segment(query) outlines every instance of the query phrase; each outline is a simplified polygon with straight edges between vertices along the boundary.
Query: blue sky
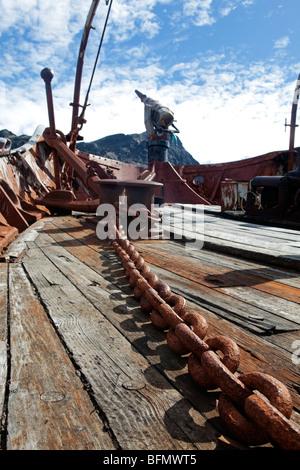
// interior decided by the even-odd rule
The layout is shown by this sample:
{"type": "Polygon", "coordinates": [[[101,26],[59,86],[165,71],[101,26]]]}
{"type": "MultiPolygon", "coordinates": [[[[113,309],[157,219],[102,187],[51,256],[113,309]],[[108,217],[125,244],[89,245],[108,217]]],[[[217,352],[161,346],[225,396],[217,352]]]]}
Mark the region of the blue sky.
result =
{"type": "MultiPolygon", "coordinates": [[[[174,112],[180,138],[184,146],[200,163],[230,161],[259,155],[270,151],[288,149],[290,129],[284,130],[285,118],[289,122],[294,91],[300,68],[300,45],[299,30],[300,0],[113,0],[111,13],[91,93],[82,134],[87,142],[116,133],[130,134],[144,132],[143,105],[134,93],[135,88],[166,105],[174,112]]],[[[77,58],[82,31],[91,2],[86,0],[0,0],[1,17],[0,34],[1,53],[0,60],[0,129],[6,128],[17,134],[25,133],[31,135],[39,124],[48,125],[44,84],[40,77],[40,72],[45,66],[54,69],[53,90],[57,128],[67,134],[70,130],[72,110],[69,104],[72,100],[77,58]]],[[[82,91],[83,104],[99,42],[107,9],[106,2],[101,0],[94,23],[96,30],[91,32],[85,63],[82,91]]],[[[300,146],[300,137],[296,131],[296,146],[300,146]]]]}

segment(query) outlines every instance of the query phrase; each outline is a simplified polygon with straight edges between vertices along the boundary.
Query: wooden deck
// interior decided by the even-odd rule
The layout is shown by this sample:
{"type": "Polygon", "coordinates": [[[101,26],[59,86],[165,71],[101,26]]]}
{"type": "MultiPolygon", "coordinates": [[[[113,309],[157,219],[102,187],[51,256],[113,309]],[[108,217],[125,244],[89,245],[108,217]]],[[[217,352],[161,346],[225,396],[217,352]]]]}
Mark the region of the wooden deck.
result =
{"type": "MultiPolygon", "coordinates": [[[[11,450],[213,450],[239,447],[224,428],[216,409],[217,391],[206,392],[199,389],[188,374],[186,357],[181,357],[172,352],[166,342],[165,333],[155,329],[133,296],[119,259],[109,246],[97,238],[94,228],[84,224],[82,217],[66,216],[41,220],[24,232],[9,248],[0,265],[0,370],[2,426],[2,449],[11,450]]],[[[300,283],[298,265],[300,247],[298,232],[263,227],[235,225],[212,214],[206,214],[204,249],[188,250],[181,242],[165,240],[134,242],[135,246],[161,280],[167,282],[174,293],[184,295],[191,309],[204,311],[209,325],[209,336],[222,333],[236,341],[242,351],[239,372],[261,371],[278,378],[290,389],[294,402],[293,420],[300,425],[300,366],[295,359],[295,341],[300,341],[300,283]],[[276,267],[278,251],[283,264],[276,267]]]]}

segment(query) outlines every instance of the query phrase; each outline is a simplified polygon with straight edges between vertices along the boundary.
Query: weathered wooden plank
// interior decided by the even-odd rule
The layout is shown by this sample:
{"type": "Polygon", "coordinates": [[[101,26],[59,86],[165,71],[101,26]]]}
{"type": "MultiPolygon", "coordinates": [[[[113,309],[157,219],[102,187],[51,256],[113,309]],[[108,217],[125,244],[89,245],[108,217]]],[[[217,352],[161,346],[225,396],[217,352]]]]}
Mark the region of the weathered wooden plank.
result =
{"type": "Polygon", "coordinates": [[[235,220],[232,218],[223,217],[222,214],[213,215],[206,212],[204,207],[205,216],[205,220],[213,226],[218,226],[222,227],[225,231],[233,231],[239,233],[245,233],[254,238],[258,235],[267,239],[272,239],[280,241],[284,240],[288,242],[295,242],[299,241],[299,235],[298,230],[293,229],[286,227],[278,227],[270,225],[265,225],[247,221],[235,220]]]}
{"type": "Polygon", "coordinates": [[[115,449],[115,445],[109,435],[103,428],[104,426],[70,360],[37,297],[32,290],[28,280],[20,264],[11,264],[9,289],[10,299],[11,341],[11,378],[9,389],[7,436],[7,450],[86,450],[115,449]]]}
{"type": "MultiPolygon", "coordinates": [[[[147,250],[156,254],[162,254],[166,255],[167,259],[174,256],[175,249],[174,248],[174,244],[161,242],[155,243],[140,242],[135,245],[142,247],[142,251],[146,245],[147,250]]],[[[100,273],[103,268],[101,259],[95,264],[91,252],[87,249],[80,256],[83,262],[88,259],[89,264],[93,265],[93,269],[98,270],[100,273]]],[[[76,242],[74,239],[74,246],[67,233],[63,234],[62,232],[56,235],[56,239],[61,242],[64,240],[68,243],[68,249],[72,251],[72,245],[74,248],[72,253],[75,253],[76,242]]],[[[227,261],[230,265],[232,270],[241,260],[232,260],[232,258],[225,257],[217,254],[216,257],[218,260],[222,260],[225,267],[227,261]]],[[[204,258],[205,262],[204,270],[209,272],[209,262],[211,259],[211,254],[205,253],[205,250],[201,250],[201,254],[204,258]]],[[[272,280],[273,273],[276,278],[279,276],[276,270],[275,275],[272,268],[270,268],[270,275],[272,280]]],[[[176,254],[180,253],[181,247],[176,244],[176,254]]],[[[279,271],[279,275],[280,279],[286,273],[282,271],[279,271]]],[[[167,262],[163,260],[160,265],[167,266],[167,262]]],[[[275,335],[267,337],[271,342],[275,335]]],[[[203,264],[201,261],[200,266],[202,272],[203,264]]],[[[109,279],[116,284],[116,280],[113,281],[113,277],[109,279]]],[[[287,302],[287,306],[291,306],[291,302],[287,302]]],[[[197,259],[200,252],[196,252],[198,256],[195,258],[197,259]]],[[[298,310],[298,305],[296,304],[297,312],[298,310]]],[[[195,253],[194,249],[191,253],[195,253]]],[[[75,254],[79,256],[79,252],[75,254]]],[[[211,264],[215,264],[213,260],[211,264]]],[[[275,297],[275,304],[277,300],[275,297]]],[[[183,250],[185,254],[185,249],[183,249],[183,250]]],[[[258,321],[257,317],[255,321],[258,321]]],[[[269,271],[267,271],[268,275],[269,271]]]]}
{"type": "MultiPolygon", "coordinates": [[[[251,227],[247,233],[239,229],[239,223],[231,220],[229,225],[226,220],[218,217],[205,214],[204,228],[200,230],[199,235],[199,228],[195,229],[189,227],[189,224],[185,224],[183,239],[193,239],[204,240],[204,247],[208,249],[219,251],[254,260],[258,260],[277,265],[290,267],[299,270],[300,266],[300,251],[299,244],[294,240],[290,240],[282,238],[269,239],[264,232],[260,233],[251,233],[251,227]]],[[[181,221],[183,219],[179,210],[173,223],[170,227],[171,232],[176,236],[182,237],[182,226],[181,221]]]]}
{"type": "Polygon", "coordinates": [[[205,250],[191,250],[181,244],[176,244],[172,242],[162,246],[157,243],[138,242],[138,246],[144,251],[150,254],[159,261],[159,259],[175,261],[181,266],[185,265],[189,272],[197,272],[201,277],[201,282],[212,287],[218,287],[217,280],[219,285],[232,286],[238,286],[245,285],[288,300],[298,302],[300,294],[300,282],[298,273],[289,271],[276,270],[269,267],[255,264],[222,255],[205,250]]]}
{"type": "MultiPolygon", "coordinates": [[[[145,244],[142,242],[138,242],[137,246],[141,247],[143,252],[143,246],[148,253],[153,252],[156,264],[164,264],[169,265],[171,259],[175,259],[176,263],[181,267],[183,276],[188,271],[202,283],[207,286],[216,289],[219,284],[221,290],[223,284],[226,286],[237,286],[244,285],[269,294],[276,297],[285,298],[294,304],[288,304],[292,315],[295,310],[295,316],[288,319],[298,322],[299,320],[297,299],[300,297],[300,291],[296,285],[287,287],[282,286],[281,280],[276,282],[271,281],[262,274],[257,274],[256,268],[248,270],[245,266],[241,271],[237,270],[220,269],[212,259],[208,260],[204,266],[202,262],[200,266],[198,260],[193,261],[189,256],[189,263],[186,262],[188,256],[197,253],[202,253],[206,250],[192,250],[187,252],[186,248],[172,242],[163,245],[163,251],[161,248],[161,244],[157,243],[145,244]]],[[[211,258],[211,252],[207,256],[211,258]]]]}
{"type": "Polygon", "coordinates": [[[211,274],[222,274],[231,271],[240,271],[252,276],[257,281],[251,284],[262,284],[268,281],[276,281],[300,289],[300,281],[299,272],[278,267],[277,268],[272,266],[255,262],[238,257],[229,256],[225,254],[204,249],[190,250],[183,244],[175,244],[171,241],[163,244],[163,250],[161,250],[161,242],[146,241],[142,242],[138,242],[140,246],[145,246],[146,249],[154,253],[159,253],[166,258],[174,257],[174,249],[176,245],[176,256],[178,256],[195,262],[204,273],[211,274]]]}
{"type": "Polygon", "coordinates": [[[205,235],[214,237],[228,241],[234,241],[255,247],[260,246],[269,250],[276,245],[279,251],[283,250],[285,253],[290,251],[297,254],[299,251],[299,236],[296,230],[283,229],[278,230],[274,227],[266,227],[261,225],[233,220],[229,220],[219,215],[212,215],[204,212],[202,216],[199,208],[197,212],[184,209],[183,210],[177,209],[173,205],[172,210],[172,217],[170,218],[167,211],[163,219],[167,228],[172,225],[179,234],[182,227],[182,222],[187,227],[187,231],[195,232],[191,227],[192,223],[199,228],[203,220],[204,224],[204,231],[205,235]]]}
{"type": "Polygon", "coordinates": [[[7,327],[8,323],[7,298],[8,267],[8,264],[0,264],[0,414],[1,418],[5,421],[5,417],[3,416],[5,399],[5,395],[8,369],[7,368],[8,359],[7,355],[8,339],[7,335],[8,333],[7,327]]]}
{"type": "Polygon", "coordinates": [[[201,268],[206,272],[210,272],[210,265],[212,270],[216,270],[221,273],[226,272],[229,270],[236,271],[245,271],[253,275],[257,279],[257,283],[262,284],[267,281],[277,281],[284,285],[285,284],[300,289],[300,283],[299,272],[291,269],[286,269],[256,262],[251,262],[251,260],[246,260],[240,257],[234,257],[222,254],[223,253],[214,252],[212,257],[212,252],[208,250],[191,250],[189,253],[189,257],[196,260],[201,264],[201,268]]]}
{"type": "Polygon", "coordinates": [[[220,317],[229,321],[254,334],[270,334],[281,331],[298,330],[298,325],[291,327],[283,321],[275,324],[274,319],[270,317],[269,313],[259,308],[249,305],[245,302],[240,302],[231,298],[216,290],[210,289],[194,280],[184,277],[174,270],[166,270],[155,265],[152,265],[149,261],[152,270],[165,282],[170,286],[173,292],[181,295],[194,305],[214,313],[220,317]]]}
{"type": "Polygon", "coordinates": [[[222,293],[231,298],[232,304],[236,303],[247,310],[247,304],[253,306],[252,318],[258,317],[269,318],[269,321],[277,324],[280,331],[280,324],[286,329],[297,329],[300,325],[300,316],[299,303],[297,303],[297,298],[300,294],[300,289],[283,284],[279,281],[271,281],[260,277],[256,275],[256,270],[252,271],[248,270],[246,265],[244,270],[228,270],[211,263],[204,264],[194,259],[189,259],[187,264],[185,255],[189,253],[179,246],[171,251],[164,247],[161,249],[143,244],[140,247],[140,252],[145,255],[146,259],[153,264],[162,266],[165,265],[167,270],[179,273],[183,272],[182,276],[195,281],[207,287],[210,287],[213,293],[217,292],[222,293]],[[261,309],[261,313],[257,312],[257,307],[261,309]],[[282,318],[286,318],[286,322],[282,323],[282,318]]]}
{"type": "MultiPolygon", "coordinates": [[[[215,273],[215,271],[210,271],[209,268],[210,264],[215,265],[219,268],[219,261],[221,264],[221,272],[226,272],[226,266],[228,262],[231,269],[237,269],[242,260],[229,258],[219,254],[214,254],[213,259],[211,254],[203,250],[197,251],[192,249],[191,253],[193,258],[198,262],[198,258],[201,253],[200,267],[206,271],[215,273]],[[203,260],[205,261],[204,266],[203,265],[203,260]]],[[[168,266],[168,260],[174,257],[174,251],[180,258],[180,252],[186,253],[186,249],[180,247],[180,245],[176,244],[176,251],[174,248],[174,243],[156,242],[156,243],[144,241],[138,243],[137,246],[145,247],[149,251],[155,253],[156,256],[165,256],[161,264],[164,266],[168,266]]],[[[299,312],[298,304],[281,301],[279,297],[271,298],[271,308],[266,301],[263,308],[280,315],[287,315],[287,319],[291,313],[293,319],[298,323],[299,312]],[[278,302],[282,304],[280,309],[278,305],[278,302]],[[287,307],[285,312],[283,305],[287,307]]],[[[292,276],[294,275],[282,270],[276,270],[272,268],[261,267],[256,264],[245,262],[246,267],[246,271],[248,271],[247,267],[250,267],[249,272],[253,270],[256,277],[257,269],[259,278],[262,284],[265,280],[264,276],[266,272],[266,280],[280,278],[280,283],[283,276],[292,276]],[[264,269],[261,272],[259,269],[264,269]]],[[[260,312],[252,312],[250,320],[252,328],[256,328],[256,324],[262,321],[260,312]]],[[[254,301],[258,307],[261,303],[261,300],[258,294],[254,296],[254,301]]],[[[268,337],[269,342],[279,343],[274,340],[274,335],[268,337]]],[[[102,269],[100,262],[99,265],[94,266],[94,270],[98,268],[102,269]]],[[[68,236],[61,233],[60,231],[59,237],[68,236]]],[[[253,291],[250,290],[250,297],[253,297],[253,291]]],[[[247,297],[245,294],[245,300],[248,301],[249,293],[247,297]]],[[[87,237],[90,242],[91,234],[87,237]]],[[[66,243],[73,245],[70,240],[66,243]]],[[[83,262],[85,256],[89,256],[88,253],[83,257],[83,262]]],[[[287,347],[289,343],[285,343],[285,347],[287,347]]],[[[74,220],[69,222],[74,224],[74,220]]],[[[72,232],[73,235],[78,232],[72,232]]],[[[185,260],[182,265],[185,266],[185,260]]],[[[245,290],[246,294],[249,289],[245,290]]],[[[58,223],[56,219],[54,223],[58,223]]],[[[285,282],[289,282],[288,278],[285,282]]],[[[73,242],[76,246],[76,241],[73,242]]]]}
{"type": "MultiPolygon", "coordinates": [[[[82,263],[66,254],[64,249],[49,245],[44,248],[45,255],[39,248],[29,250],[23,262],[59,332],[70,350],[73,358],[91,386],[96,400],[105,413],[116,438],[122,449],[192,449],[215,448],[217,440],[217,433],[195,409],[191,411],[189,403],[156,371],[149,368],[149,363],[121,333],[105,318],[120,301],[114,298],[114,288],[106,291],[89,276],[85,278],[85,271],[80,270],[82,263]],[[97,304],[93,305],[76,286],[85,281],[84,289],[93,288],[97,304]],[[178,409],[182,410],[181,420],[178,420],[178,409]],[[66,273],[74,276],[71,283],[66,273]]],[[[117,314],[122,314],[124,307],[117,314]]]]}
{"type": "MultiPolygon", "coordinates": [[[[221,320],[210,311],[205,310],[204,316],[206,316],[210,323],[210,335],[217,334],[225,334],[234,339],[241,346],[243,359],[241,367],[241,372],[253,371],[257,366],[257,369],[264,372],[273,374],[289,386],[293,394],[296,398],[296,405],[299,409],[298,398],[298,392],[293,388],[293,384],[298,382],[299,378],[296,366],[293,367],[290,350],[282,352],[279,348],[274,351],[274,347],[264,340],[250,336],[237,327],[225,320],[221,320]]],[[[102,273],[104,265],[102,264],[103,260],[99,259],[99,263],[94,263],[93,257],[95,252],[87,247],[82,246],[78,247],[75,239],[73,244],[70,237],[67,233],[61,234],[52,234],[56,240],[65,241],[69,251],[80,258],[88,265],[92,264],[94,269],[100,273],[102,273]]],[[[141,339],[134,331],[134,327],[129,327],[130,323],[130,319],[127,314],[126,319],[127,328],[123,333],[145,353],[141,339]]],[[[110,261],[111,272],[106,272],[105,277],[115,285],[120,285],[119,280],[119,273],[116,279],[113,279],[113,273],[117,272],[114,267],[114,257],[109,258],[106,253],[107,260],[110,261]]],[[[182,384],[180,377],[176,376],[168,371],[169,379],[176,380],[185,391],[188,397],[189,391],[185,388],[186,384],[182,384]]],[[[91,287],[83,285],[82,288],[92,302],[96,300],[91,287]]],[[[118,307],[114,307],[110,315],[111,320],[116,325],[120,324],[117,316],[118,307]]],[[[161,355],[161,360],[163,365],[166,369],[171,368],[170,364],[174,364],[168,356],[169,365],[161,355]]],[[[133,316],[133,325],[137,322],[137,315],[133,309],[130,314],[133,316]]],[[[152,342],[151,329],[147,329],[148,340],[152,342]]],[[[84,278],[89,279],[90,274],[83,270],[82,274],[84,278]]],[[[197,397],[198,403],[202,403],[205,408],[205,399],[197,397]]],[[[191,391],[189,398],[192,402],[196,399],[191,391]]],[[[197,310],[197,306],[190,303],[190,307],[197,310]]],[[[70,273],[63,269],[64,274],[69,277],[70,273]]],[[[148,359],[155,364],[155,358],[152,357],[148,359]]],[[[81,284],[79,281],[78,285],[80,289],[81,284]]],[[[287,343],[290,347],[291,342],[287,343]]],[[[160,363],[155,365],[159,367],[160,363]]],[[[193,386],[189,384],[192,390],[193,386]]],[[[162,271],[157,273],[160,275],[162,271]]],[[[279,344],[281,348],[284,346],[279,344]]]]}
{"type": "Polygon", "coordinates": [[[37,237],[39,233],[43,228],[45,224],[45,219],[41,219],[36,222],[31,226],[19,235],[8,247],[5,254],[6,259],[16,259],[20,257],[25,251],[27,246],[27,242],[33,241],[37,237]]]}

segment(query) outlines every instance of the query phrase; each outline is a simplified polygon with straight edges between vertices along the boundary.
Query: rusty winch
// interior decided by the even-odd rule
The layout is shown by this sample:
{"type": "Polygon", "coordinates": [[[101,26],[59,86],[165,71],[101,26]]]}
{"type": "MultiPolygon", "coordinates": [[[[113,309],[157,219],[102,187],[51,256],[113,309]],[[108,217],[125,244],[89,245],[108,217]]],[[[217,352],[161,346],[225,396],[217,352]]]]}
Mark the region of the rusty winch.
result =
{"type": "Polygon", "coordinates": [[[260,216],[266,219],[288,220],[294,222],[299,221],[300,213],[300,154],[296,151],[294,146],[296,123],[297,108],[300,88],[300,74],[299,74],[294,93],[291,116],[291,124],[285,123],[285,127],[290,126],[290,136],[288,158],[293,164],[294,168],[283,175],[279,176],[257,176],[250,180],[249,183],[245,211],[247,215],[256,216],[260,216]]]}

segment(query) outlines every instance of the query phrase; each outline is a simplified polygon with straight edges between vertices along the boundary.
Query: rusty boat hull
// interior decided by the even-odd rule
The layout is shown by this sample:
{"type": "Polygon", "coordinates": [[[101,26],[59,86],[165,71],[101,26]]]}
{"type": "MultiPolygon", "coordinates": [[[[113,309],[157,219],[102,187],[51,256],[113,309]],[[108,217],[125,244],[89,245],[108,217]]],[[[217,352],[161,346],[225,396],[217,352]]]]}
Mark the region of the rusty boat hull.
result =
{"type": "MultiPolygon", "coordinates": [[[[76,154],[86,167],[102,180],[135,181],[145,182],[150,181],[161,183],[155,190],[155,201],[160,204],[190,204],[219,205],[222,211],[241,211],[245,205],[249,182],[257,176],[282,176],[296,167],[296,156],[288,151],[278,151],[255,157],[227,163],[174,166],[167,162],[154,162],[146,168],[133,165],[76,150],[76,154]]],[[[21,147],[7,152],[0,157],[0,242],[1,252],[17,236],[32,223],[50,213],[62,213],[62,211],[79,211],[95,213],[100,202],[100,198],[95,196],[91,191],[65,162],[60,161],[61,184],[57,187],[54,150],[45,141],[43,134],[44,130],[43,126],[38,126],[30,140],[21,147]]]]}

